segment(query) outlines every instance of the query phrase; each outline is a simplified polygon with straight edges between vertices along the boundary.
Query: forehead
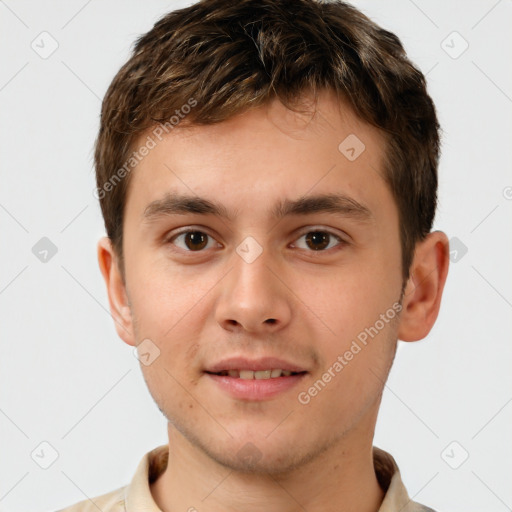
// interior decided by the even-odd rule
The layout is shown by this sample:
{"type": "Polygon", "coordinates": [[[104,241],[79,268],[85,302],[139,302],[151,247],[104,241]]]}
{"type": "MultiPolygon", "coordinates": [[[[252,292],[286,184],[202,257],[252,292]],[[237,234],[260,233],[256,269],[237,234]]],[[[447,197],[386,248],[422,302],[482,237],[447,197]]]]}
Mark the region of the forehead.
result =
{"type": "Polygon", "coordinates": [[[160,137],[155,137],[153,128],[142,135],[135,146],[142,144],[150,137],[154,142],[153,147],[137,165],[132,173],[128,192],[126,212],[137,211],[137,222],[150,204],[162,199],[169,192],[179,192],[200,196],[224,205],[229,213],[250,211],[256,216],[264,208],[275,213],[277,199],[302,197],[314,193],[342,193],[363,205],[372,205],[379,210],[379,202],[392,200],[383,177],[383,158],[385,151],[385,140],[380,131],[359,119],[347,104],[330,93],[322,93],[314,106],[309,102],[302,105],[308,112],[298,113],[288,110],[277,99],[263,106],[251,109],[225,121],[210,125],[187,125],[185,118],[181,125],[160,137]]]}

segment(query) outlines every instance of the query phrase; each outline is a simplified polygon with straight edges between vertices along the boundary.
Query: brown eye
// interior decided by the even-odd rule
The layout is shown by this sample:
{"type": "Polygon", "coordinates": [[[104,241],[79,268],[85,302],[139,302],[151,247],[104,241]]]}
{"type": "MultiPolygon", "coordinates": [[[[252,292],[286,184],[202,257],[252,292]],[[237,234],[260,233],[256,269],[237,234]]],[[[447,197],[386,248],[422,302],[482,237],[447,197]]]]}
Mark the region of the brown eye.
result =
{"type": "Polygon", "coordinates": [[[197,231],[192,231],[194,232],[189,232],[185,234],[185,242],[186,246],[192,250],[200,250],[204,248],[207,244],[207,234],[197,231]]]}
{"type": "Polygon", "coordinates": [[[302,235],[299,239],[305,238],[305,247],[298,247],[301,248],[305,248],[314,251],[324,251],[333,247],[335,245],[331,245],[332,241],[338,241],[338,245],[343,244],[343,240],[338,236],[331,233],[327,231],[315,230],[317,231],[310,231],[302,235]]]}
{"type": "Polygon", "coordinates": [[[191,252],[197,252],[203,250],[208,244],[210,236],[203,232],[190,230],[192,231],[185,231],[176,235],[169,240],[170,243],[175,243],[182,249],[191,252]],[[181,240],[181,245],[175,242],[181,240]]]}
{"type": "Polygon", "coordinates": [[[329,242],[330,234],[322,232],[311,232],[306,235],[306,243],[314,250],[321,250],[328,246],[329,242]]]}

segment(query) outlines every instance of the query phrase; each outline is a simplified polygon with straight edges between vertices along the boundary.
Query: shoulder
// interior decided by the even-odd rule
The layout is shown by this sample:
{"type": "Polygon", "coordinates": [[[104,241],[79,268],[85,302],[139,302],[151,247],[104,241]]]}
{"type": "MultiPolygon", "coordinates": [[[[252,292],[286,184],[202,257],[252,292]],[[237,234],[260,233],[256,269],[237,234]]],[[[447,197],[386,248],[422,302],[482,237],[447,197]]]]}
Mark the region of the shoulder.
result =
{"type": "Polygon", "coordinates": [[[418,512],[436,512],[435,510],[431,508],[424,505],[418,503],[417,505],[418,507],[418,512]]]}
{"type": "Polygon", "coordinates": [[[407,504],[403,509],[402,512],[436,512],[435,510],[420,503],[410,500],[407,504]]]}
{"type": "Polygon", "coordinates": [[[102,495],[93,498],[80,501],[56,512],[98,512],[99,509],[103,512],[125,512],[125,495],[126,485],[117,489],[102,495]]]}

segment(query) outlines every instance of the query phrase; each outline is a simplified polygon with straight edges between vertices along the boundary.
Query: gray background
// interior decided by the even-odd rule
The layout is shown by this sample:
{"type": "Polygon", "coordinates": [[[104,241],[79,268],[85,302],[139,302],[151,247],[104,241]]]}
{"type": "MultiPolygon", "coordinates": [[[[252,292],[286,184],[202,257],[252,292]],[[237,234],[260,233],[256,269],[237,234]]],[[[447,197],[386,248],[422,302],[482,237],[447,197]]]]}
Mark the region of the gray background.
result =
{"type": "MultiPolygon", "coordinates": [[[[0,374],[0,511],[51,511],[127,484],[144,452],[167,442],[165,422],[150,396],[131,348],[118,339],[108,311],[107,297],[96,260],[96,242],[105,232],[93,191],[92,148],[98,126],[100,102],[114,74],[125,61],[135,36],[148,30],[163,13],[191,2],[117,0],[29,1],[0,0],[0,219],[2,232],[0,286],[1,343],[0,374]],[[36,257],[43,237],[50,239],[58,252],[47,254],[45,262],[36,257]],[[40,466],[50,463],[54,449],[59,457],[46,470],[40,466]]],[[[499,512],[512,509],[512,371],[512,269],[512,157],[512,0],[450,1],[355,1],[367,15],[400,37],[413,61],[426,73],[444,132],[440,180],[440,203],[435,228],[444,230],[459,252],[454,253],[439,318],[430,335],[423,342],[401,343],[386,389],[377,426],[375,444],[395,455],[410,496],[442,512],[481,510],[499,512]]]]}

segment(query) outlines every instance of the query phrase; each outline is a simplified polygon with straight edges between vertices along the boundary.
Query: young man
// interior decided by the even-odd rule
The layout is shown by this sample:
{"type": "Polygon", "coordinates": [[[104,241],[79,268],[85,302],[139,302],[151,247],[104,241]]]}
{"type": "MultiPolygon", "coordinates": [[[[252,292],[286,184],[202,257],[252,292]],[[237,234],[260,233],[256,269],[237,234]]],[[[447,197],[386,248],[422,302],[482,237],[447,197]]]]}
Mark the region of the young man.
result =
{"type": "Polygon", "coordinates": [[[99,197],[108,236],[98,243],[98,256],[117,332],[128,345],[137,346],[142,372],[155,402],[168,421],[168,443],[144,455],[130,485],[69,507],[65,511],[209,511],[284,511],[405,512],[433,510],[410,500],[393,457],[372,444],[383,388],[395,356],[398,339],[411,342],[426,337],[436,320],[448,269],[448,239],[442,231],[430,232],[436,207],[439,124],[422,75],[407,59],[399,40],[346,3],[309,0],[205,0],[167,15],[137,42],[132,56],[115,77],[104,99],[95,156],[99,197]]]}

